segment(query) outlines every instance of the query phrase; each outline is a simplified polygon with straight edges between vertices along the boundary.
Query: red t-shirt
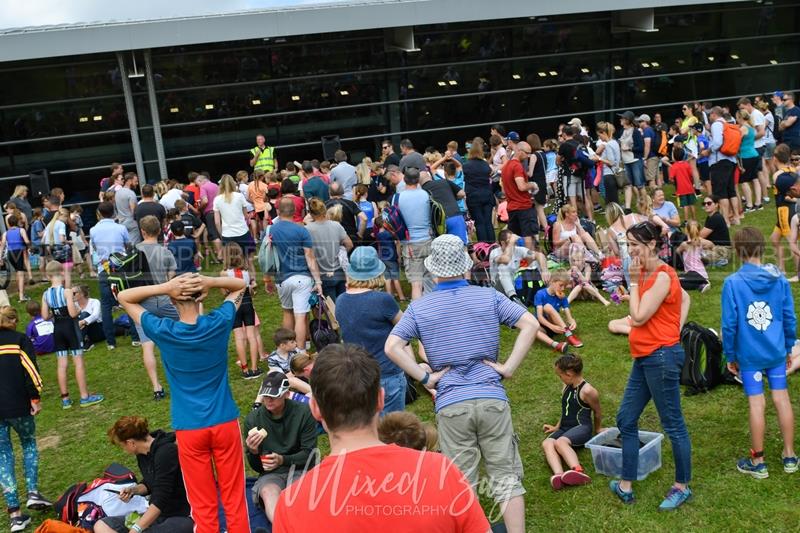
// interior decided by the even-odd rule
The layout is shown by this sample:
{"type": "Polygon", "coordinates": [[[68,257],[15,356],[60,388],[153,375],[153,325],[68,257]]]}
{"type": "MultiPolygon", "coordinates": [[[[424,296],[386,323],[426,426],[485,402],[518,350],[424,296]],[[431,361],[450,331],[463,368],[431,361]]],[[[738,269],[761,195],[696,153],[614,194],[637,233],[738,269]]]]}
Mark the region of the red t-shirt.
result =
{"type": "Polygon", "coordinates": [[[289,533],[309,531],[342,532],[382,531],[388,533],[487,533],[489,524],[475,494],[467,480],[454,464],[443,455],[431,452],[423,452],[394,445],[380,445],[326,458],[321,463],[283,491],[275,511],[273,529],[274,533],[289,533]]]}
{"type": "Polygon", "coordinates": [[[676,184],[676,192],[679,196],[682,195],[694,194],[695,192],[693,182],[691,166],[687,161],[675,161],[669,169],[669,176],[676,184]]]}
{"type": "Polygon", "coordinates": [[[533,207],[531,194],[527,191],[520,191],[515,181],[515,177],[522,177],[524,181],[528,181],[522,165],[520,161],[516,159],[510,159],[504,166],[501,174],[502,186],[508,202],[507,207],[508,211],[515,211],[529,209],[533,207]]]}
{"type": "Polygon", "coordinates": [[[189,184],[184,187],[184,191],[188,193],[192,192],[193,200],[193,204],[192,204],[195,208],[199,206],[200,198],[200,191],[199,187],[195,184],[189,184]]]}

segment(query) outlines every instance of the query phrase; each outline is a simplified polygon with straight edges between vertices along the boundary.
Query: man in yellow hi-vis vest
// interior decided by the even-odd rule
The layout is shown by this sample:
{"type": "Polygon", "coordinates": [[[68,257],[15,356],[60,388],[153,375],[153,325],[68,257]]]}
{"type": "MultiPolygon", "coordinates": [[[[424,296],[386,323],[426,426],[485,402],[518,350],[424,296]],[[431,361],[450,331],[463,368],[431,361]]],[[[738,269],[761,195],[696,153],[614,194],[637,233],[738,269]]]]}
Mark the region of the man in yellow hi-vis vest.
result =
{"type": "Polygon", "coordinates": [[[272,172],[278,170],[278,162],[275,156],[275,148],[270,146],[266,146],[265,136],[259,133],[256,137],[257,146],[250,150],[251,159],[250,160],[250,165],[255,170],[262,170],[265,172],[272,172]]]}

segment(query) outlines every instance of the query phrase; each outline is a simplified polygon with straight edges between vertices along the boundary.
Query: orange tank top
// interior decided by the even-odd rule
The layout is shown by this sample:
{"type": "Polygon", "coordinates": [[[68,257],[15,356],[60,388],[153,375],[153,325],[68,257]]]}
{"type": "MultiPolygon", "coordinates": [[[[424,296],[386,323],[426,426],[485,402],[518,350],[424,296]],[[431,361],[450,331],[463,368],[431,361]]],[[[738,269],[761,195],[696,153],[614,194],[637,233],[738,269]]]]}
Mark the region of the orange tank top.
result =
{"type": "Polygon", "coordinates": [[[682,297],[682,292],[679,280],[674,270],[666,264],[662,264],[649,276],[642,272],[640,280],[640,299],[644,297],[645,293],[653,286],[660,272],[666,273],[670,279],[670,286],[667,295],[660,306],[645,324],[631,328],[629,340],[631,354],[635,358],[648,356],[661,347],[674,345],[680,342],[680,320],[682,297]]]}

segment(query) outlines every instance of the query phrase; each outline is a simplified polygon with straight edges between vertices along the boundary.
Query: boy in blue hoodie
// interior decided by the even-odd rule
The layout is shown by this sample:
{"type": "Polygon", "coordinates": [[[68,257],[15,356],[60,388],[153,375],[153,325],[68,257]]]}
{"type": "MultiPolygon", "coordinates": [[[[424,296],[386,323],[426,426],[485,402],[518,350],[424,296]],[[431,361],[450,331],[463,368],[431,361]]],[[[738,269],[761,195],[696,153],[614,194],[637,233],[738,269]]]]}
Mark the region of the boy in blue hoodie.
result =
{"type": "Polygon", "coordinates": [[[750,457],[739,459],[737,469],[758,479],[768,478],[768,472],[763,449],[765,426],[765,400],[762,380],[766,377],[777,412],[784,445],[782,454],[784,471],[790,473],[798,471],[798,460],[794,451],[794,416],[787,389],[786,369],[796,338],[796,317],[789,283],[775,265],[761,263],[766,241],[759,229],[744,226],[733,238],[735,252],[744,265],[738,271],[726,278],[722,291],[722,344],[729,371],[740,375],[749,403],[749,416],[752,447],[750,457]]]}

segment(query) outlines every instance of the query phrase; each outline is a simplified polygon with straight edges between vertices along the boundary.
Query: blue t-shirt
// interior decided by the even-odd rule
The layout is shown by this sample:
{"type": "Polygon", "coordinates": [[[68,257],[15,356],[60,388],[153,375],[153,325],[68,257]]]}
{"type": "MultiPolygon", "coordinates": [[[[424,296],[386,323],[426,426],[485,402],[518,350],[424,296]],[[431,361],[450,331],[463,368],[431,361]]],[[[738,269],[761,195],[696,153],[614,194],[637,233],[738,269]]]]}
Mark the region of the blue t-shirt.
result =
{"type": "Polygon", "coordinates": [[[409,232],[409,242],[422,242],[431,240],[430,203],[428,193],[420,188],[414,189],[406,189],[398,195],[397,205],[409,232]]]}
{"type": "Polygon", "coordinates": [[[314,197],[318,198],[324,202],[328,202],[330,198],[329,191],[329,187],[320,176],[312,176],[303,186],[303,194],[306,199],[310,199],[314,197]]]}
{"type": "MultiPolygon", "coordinates": [[[[708,149],[710,145],[710,141],[708,137],[704,134],[697,135],[698,150],[698,154],[704,150],[708,149]]],[[[708,156],[699,155],[697,161],[698,164],[708,163],[708,156]]]]}
{"type": "Polygon", "coordinates": [[[372,229],[374,224],[375,212],[372,202],[368,201],[361,201],[357,203],[361,210],[367,217],[367,229],[372,229]]]}
{"type": "Polygon", "coordinates": [[[385,262],[398,263],[398,258],[397,251],[394,238],[392,236],[387,230],[381,229],[376,236],[378,247],[378,254],[380,259],[385,262]]]}
{"type": "Polygon", "coordinates": [[[649,126],[644,128],[642,134],[644,143],[644,139],[650,138],[651,142],[648,155],[646,154],[645,158],[657,157],[658,155],[657,151],[658,147],[657,137],[655,131],[649,126]]]}
{"type": "Polygon", "coordinates": [[[549,293],[547,288],[543,288],[538,290],[534,298],[534,307],[543,306],[550,304],[559,313],[561,309],[565,309],[569,308],[569,303],[567,297],[559,298],[557,295],[549,293]]]}
{"type": "Polygon", "coordinates": [[[336,303],[336,318],[339,323],[343,341],[359,345],[366,349],[379,363],[382,377],[395,375],[404,372],[388,358],[384,351],[384,345],[394,326],[392,320],[400,310],[398,305],[393,297],[385,292],[370,291],[365,293],[352,294],[344,293],[338,296],[336,303]]]}
{"type": "Polygon", "coordinates": [[[33,221],[31,228],[31,232],[30,239],[33,245],[41,245],[42,238],[43,238],[46,227],[44,223],[38,219],[33,221]]]}
{"type": "Polygon", "coordinates": [[[270,233],[273,244],[277,251],[280,263],[280,270],[275,277],[275,282],[280,283],[294,275],[302,275],[311,276],[305,257],[304,248],[312,249],[312,241],[309,231],[303,226],[284,220],[280,220],[271,227],[270,233]]]}
{"type": "Polygon", "coordinates": [[[174,257],[176,262],[176,274],[193,273],[197,271],[194,260],[197,250],[195,240],[188,238],[175,239],[168,243],[168,249],[174,257]]]}
{"type": "Polygon", "coordinates": [[[784,114],[783,119],[785,120],[792,116],[796,117],[795,122],[789,127],[782,131],[782,140],[787,143],[793,143],[795,144],[800,143],[800,107],[796,106],[790,109],[784,109],[784,114]]]}
{"type": "Polygon", "coordinates": [[[667,219],[673,218],[678,215],[678,211],[674,203],[670,201],[666,201],[658,208],[653,208],[653,213],[657,215],[666,220],[667,219]]]}
{"type": "Polygon", "coordinates": [[[207,428],[238,419],[239,411],[234,401],[228,380],[228,344],[237,308],[232,302],[227,301],[208,315],[199,315],[196,324],[188,324],[168,318],[161,318],[150,312],[144,312],[141,318],[141,325],[146,335],[159,346],[162,360],[170,387],[172,427],[177,430],[187,430],[207,428]]]}

